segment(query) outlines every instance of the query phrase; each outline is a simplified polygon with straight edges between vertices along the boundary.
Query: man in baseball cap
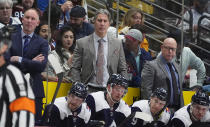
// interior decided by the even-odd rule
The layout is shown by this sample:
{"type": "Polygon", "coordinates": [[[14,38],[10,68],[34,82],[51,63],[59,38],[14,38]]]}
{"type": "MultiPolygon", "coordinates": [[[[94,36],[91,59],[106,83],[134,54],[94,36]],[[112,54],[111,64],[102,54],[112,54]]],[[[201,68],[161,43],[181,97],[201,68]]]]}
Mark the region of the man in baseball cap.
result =
{"type": "Polygon", "coordinates": [[[140,31],[136,29],[130,29],[126,35],[125,36],[125,42],[124,49],[127,66],[128,67],[127,69],[129,80],[129,87],[140,87],[141,77],[141,71],[143,67],[143,64],[147,61],[145,60],[149,61],[153,59],[152,58],[151,55],[142,48],[140,48],[140,43],[141,43],[143,39],[143,35],[142,35],[141,31],[140,31]]]}
{"type": "Polygon", "coordinates": [[[89,35],[93,33],[94,32],[94,28],[93,25],[92,25],[89,23],[85,22],[86,12],[84,8],[81,6],[77,5],[73,7],[70,12],[70,19],[68,23],[68,25],[72,27],[74,30],[76,35],[76,39],[78,39],[89,35]]]}

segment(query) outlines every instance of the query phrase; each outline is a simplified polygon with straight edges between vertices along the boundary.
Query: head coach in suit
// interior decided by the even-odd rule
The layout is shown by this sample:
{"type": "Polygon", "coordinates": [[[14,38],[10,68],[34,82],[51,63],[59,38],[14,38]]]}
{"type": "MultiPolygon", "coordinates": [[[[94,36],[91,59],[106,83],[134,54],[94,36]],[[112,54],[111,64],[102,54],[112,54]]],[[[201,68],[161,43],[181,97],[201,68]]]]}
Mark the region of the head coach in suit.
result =
{"type": "Polygon", "coordinates": [[[161,47],[161,50],[162,54],[158,56],[155,60],[151,61],[149,61],[145,64],[143,69],[142,72],[142,79],[141,94],[141,98],[144,99],[149,99],[150,96],[153,90],[159,87],[162,87],[168,91],[169,95],[167,103],[169,104],[168,108],[171,108],[172,112],[177,110],[181,107],[183,106],[182,85],[181,87],[180,78],[180,71],[177,64],[176,63],[173,59],[176,55],[177,44],[175,40],[172,38],[166,38],[163,43],[161,47]]]}
{"type": "Polygon", "coordinates": [[[25,74],[29,73],[31,78],[32,88],[35,95],[36,113],[35,119],[37,123],[41,118],[42,103],[42,99],[45,95],[44,94],[44,90],[42,82],[41,74],[44,70],[47,62],[48,49],[48,45],[47,41],[42,38],[34,33],[35,28],[39,25],[39,16],[38,12],[34,9],[27,9],[29,10],[25,11],[24,16],[22,20],[23,25],[23,29],[20,30],[13,34],[11,38],[12,40],[12,46],[8,52],[7,57],[7,59],[11,61],[10,62],[16,66],[25,74]]]}
{"type": "Polygon", "coordinates": [[[114,73],[118,73],[124,76],[125,77],[127,77],[125,57],[121,41],[108,34],[107,31],[110,25],[111,17],[109,13],[106,9],[99,9],[96,13],[95,17],[94,18],[94,22],[95,32],[92,34],[81,39],[77,40],[75,50],[74,49],[73,63],[71,69],[71,76],[73,80],[74,81],[78,81],[86,83],[89,83],[89,91],[90,93],[91,89],[94,91],[102,90],[106,87],[107,81],[110,75],[114,73]],[[100,51],[103,50],[103,53],[100,51]]]}

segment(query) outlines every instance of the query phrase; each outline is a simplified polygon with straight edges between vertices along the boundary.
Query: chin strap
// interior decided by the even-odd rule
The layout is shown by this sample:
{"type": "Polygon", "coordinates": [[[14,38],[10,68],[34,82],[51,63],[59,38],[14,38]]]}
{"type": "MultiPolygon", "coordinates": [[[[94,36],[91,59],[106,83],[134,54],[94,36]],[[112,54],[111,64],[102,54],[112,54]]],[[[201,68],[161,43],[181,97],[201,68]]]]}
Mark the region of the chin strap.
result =
{"type": "Polygon", "coordinates": [[[193,107],[194,106],[190,105],[190,116],[193,121],[200,121],[194,116],[192,111],[193,107]]]}
{"type": "Polygon", "coordinates": [[[107,88],[107,92],[109,96],[109,97],[113,103],[118,103],[120,101],[114,101],[111,96],[112,88],[111,86],[110,90],[111,89],[110,93],[108,89],[107,88]]]}

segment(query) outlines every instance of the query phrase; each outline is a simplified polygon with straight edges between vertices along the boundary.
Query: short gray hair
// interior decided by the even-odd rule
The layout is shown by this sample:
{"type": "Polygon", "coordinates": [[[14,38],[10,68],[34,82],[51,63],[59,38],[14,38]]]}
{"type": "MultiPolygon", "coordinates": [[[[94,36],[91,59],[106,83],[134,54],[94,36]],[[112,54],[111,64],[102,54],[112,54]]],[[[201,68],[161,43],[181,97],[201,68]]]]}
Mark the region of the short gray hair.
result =
{"type": "Polygon", "coordinates": [[[111,16],[108,10],[106,9],[101,9],[97,10],[97,12],[95,14],[93,22],[94,20],[94,23],[97,18],[99,14],[103,14],[107,15],[109,21],[111,24],[111,16]]]}
{"type": "Polygon", "coordinates": [[[13,6],[13,1],[11,0],[0,0],[0,5],[3,4],[9,4],[12,9],[13,6]]]}

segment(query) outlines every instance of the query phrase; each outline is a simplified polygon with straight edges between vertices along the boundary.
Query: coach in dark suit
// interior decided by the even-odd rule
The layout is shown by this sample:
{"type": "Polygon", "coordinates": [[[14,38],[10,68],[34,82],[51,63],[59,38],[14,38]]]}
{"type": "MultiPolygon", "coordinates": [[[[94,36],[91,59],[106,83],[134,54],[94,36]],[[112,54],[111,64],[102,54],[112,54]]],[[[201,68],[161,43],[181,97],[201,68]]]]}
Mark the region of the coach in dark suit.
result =
{"type": "Polygon", "coordinates": [[[36,10],[34,9],[28,9],[24,14],[24,16],[22,21],[23,25],[23,29],[12,35],[12,46],[9,51],[8,54],[8,59],[9,57],[11,63],[18,67],[24,74],[29,73],[31,78],[32,84],[32,88],[35,95],[36,109],[36,114],[35,118],[37,123],[40,120],[41,116],[42,103],[42,99],[45,95],[44,94],[43,84],[42,82],[41,73],[45,68],[47,61],[48,49],[48,45],[47,41],[42,38],[34,33],[35,28],[39,25],[39,16],[36,10]]]}
{"type": "Polygon", "coordinates": [[[71,70],[71,76],[74,82],[75,81],[80,81],[85,83],[89,82],[94,84],[89,85],[89,90],[93,87],[93,91],[97,91],[103,88],[106,88],[106,84],[110,74],[117,73],[121,74],[125,77],[127,77],[126,66],[125,58],[123,49],[121,41],[116,38],[107,34],[107,30],[110,25],[110,21],[111,19],[110,15],[108,11],[104,9],[99,9],[96,13],[94,20],[95,32],[92,34],[86,37],[77,40],[76,46],[74,52],[73,60],[73,64],[71,70]],[[101,50],[103,50],[102,54],[101,50]]]}
{"type": "Polygon", "coordinates": [[[157,57],[156,59],[152,61],[148,61],[145,65],[142,71],[142,78],[141,97],[143,99],[149,99],[150,96],[153,90],[160,87],[165,88],[168,92],[170,96],[169,97],[167,102],[169,103],[169,108],[176,110],[183,106],[182,85],[181,87],[180,78],[180,74],[178,66],[173,60],[176,54],[177,43],[176,42],[173,38],[166,38],[164,41],[162,47],[161,45],[161,50],[162,54],[157,57]]]}

